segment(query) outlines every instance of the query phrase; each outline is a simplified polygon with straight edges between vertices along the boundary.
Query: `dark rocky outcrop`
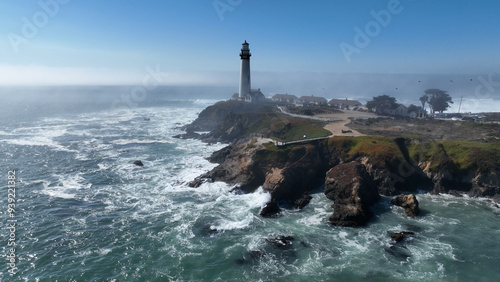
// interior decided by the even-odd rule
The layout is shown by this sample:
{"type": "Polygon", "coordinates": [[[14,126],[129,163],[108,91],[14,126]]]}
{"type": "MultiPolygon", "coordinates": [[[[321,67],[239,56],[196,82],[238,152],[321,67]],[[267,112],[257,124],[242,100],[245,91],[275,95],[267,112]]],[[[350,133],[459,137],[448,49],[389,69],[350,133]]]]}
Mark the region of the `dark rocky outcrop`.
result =
{"type": "Polygon", "coordinates": [[[141,160],[137,160],[133,162],[133,164],[141,167],[144,166],[144,165],[141,160]]]}
{"type": "Polygon", "coordinates": [[[400,195],[396,197],[391,201],[394,205],[403,207],[404,208],[407,215],[411,217],[415,217],[420,214],[419,204],[417,199],[415,195],[411,194],[407,195],[400,195]]]}
{"type": "Polygon", "coordinates": [[[323,160],[317,147],[310,144],[298,146],[294,153],[294,157],[290,158],[287,163],[281,164],[275,164],[277,167],[271,167],[266,176],[263,185],[263,189],[271,194],[273,199],[282,200],[294,200],[299,199],[308,192],[318,187],[322,184],[326,170],[323,160]]]}
{"type": "Polygon", "coordinates": [[[294,201],[294,208],[298,209],[302,209],[303,208],[311,202],[312,196],[305,194],[300,198],[294,201]]]}
{"type": "Polygon", "coordinates": [[[189,187],[196,188],[200,187],[202,184],[207,183],[212,183],[213,181],[213,179],[211,178],[206,177],[206,178],[201,177],[197,177],[197,178],[190,182],[188,184],[189,187]]]}
{"type": "Polygon", "coordinates": [[[469,192],[469,196],[476,197],[495,197],[496,195],[500,195],[500,176],[499,172],[495,171],[489,171],[491,172],[484,173],[482,172],[475,176],[472,181],[472,188],[469,192]]]}
{"type": "Polygon", "coordinates": [[[355,162],[351,162],[338,165],[328,171],[326,175],[325,186],[324,192],[326,197],[334,201],[333,207],[334,211],[333,215],[329,218],[330,224],[341,226],[361,226],[365,225],[372,215],[370,210],[370,206],[379,200],[380,196],[371,176],[367,172],[365,167],[359,163],[355,162]]]}
{"type": "Polygon", "coordinates": [[[276,200],[271,200],[264,206],[260,212],[260,215],[264,217],[274,217],[278,215],[281,211],[277,204],[276,200]]]}
{"type": "Polygon", "coordinates": [[[185,139],[200,139],[202,135],[191,130],[183,134],[179,134],[172,137],[174,138],[185,139]]]}
{"type": "Polygon", "coordinates": [[[414,234],[414,232],[408,231],[400,231],[402,232],[392,233],[391,235],[391,239],[397,243],[397,242],[401,242],[406,238],[409,236],[413,236],[414,234]]]}
{"type": "Polygon", "coordinates": [[[200,184],[206,182],[206,178],[210,181],[222,181],[231,184],[238,185],[238,189],[247,193],[255,191],[264,182],[265,176],[265,169],[253,160],[256,150],[261,149],[259,146],[254,146],[250,143],[230,145],[215,153],[208,159],[212,161],[222,161],[219,165],[210,171],[197,177],[195,180],[189,183],[189,187],[196,187],[200,184]]]}

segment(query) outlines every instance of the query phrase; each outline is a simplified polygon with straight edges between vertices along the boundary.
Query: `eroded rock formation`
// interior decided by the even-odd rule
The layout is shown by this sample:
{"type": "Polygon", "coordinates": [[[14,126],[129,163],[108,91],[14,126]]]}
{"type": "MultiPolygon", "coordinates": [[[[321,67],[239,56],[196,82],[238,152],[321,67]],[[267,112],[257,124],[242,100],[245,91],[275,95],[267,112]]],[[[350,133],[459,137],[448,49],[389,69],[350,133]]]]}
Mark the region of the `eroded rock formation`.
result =
{"type": "Polygon", "coordinates": [[[399,195],[396,197],[391,201],[394,205],[403,207],[407,215],[411,217],[415,217],[420,214],[419,204],[417,199],[415,195],[411,194],[407,195],[399,195]]]}
{"type": "Polygon", "coordinates": [[[351,163],[340,164],[329,170],[326,175],[324,192],[326,197],[334,201],[332,206],[334,211],[329,220],[331,224],[341,226],[363,226],[369,220],[372,215],[370,210],[370,206],[379,200],[380,196],[371,176],[367,172],[365,166],[357,162],[349,162],[351,163]]]}

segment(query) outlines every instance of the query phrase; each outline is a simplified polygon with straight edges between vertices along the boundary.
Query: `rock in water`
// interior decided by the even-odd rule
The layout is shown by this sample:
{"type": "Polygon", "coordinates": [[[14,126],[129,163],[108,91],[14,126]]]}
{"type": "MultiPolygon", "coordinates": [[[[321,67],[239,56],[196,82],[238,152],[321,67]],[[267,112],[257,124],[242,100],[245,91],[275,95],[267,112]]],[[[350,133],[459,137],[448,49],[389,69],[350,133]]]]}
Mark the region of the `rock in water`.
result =
{"type": "Polygon", "coordinates": [[[144,166],[144,165],[141,160],[137,160],[133,162],[134,165],[141,166],[141,167],[144,166]]]}
{"type": "Polygon", "coordinates": [[[275,200],[272,200],[267,203],[266,204],[262,210],[261,209],[260,215],[264,217],[272,217],[277,216],[280,212],[281,211],[277,204],[275,200]]]}
{"type": "Polygon", "coordinates": [[[363,226],[369,220],[372,215],[368,207],[380,199],[377,188],[373,181],[373,179],[368,173],[363,165],[357,162],[351,162],[338,165],[329,170],[326,175],[324,192],[326,197],[334,201],[332,207],[334,211],[333,215],[329,218],[330,224],[341,226],[363,226]]]}
{"type": "Polygon", "coordinates": [[[292,240],[293,242],[294,238],[293,236],[279,236],[275,238],[269,238],[265,240],[274,246],[279,248],[288,247],[292,245],[292,240]]]}
{"type": "Polygon", "coordinates": [[[407,236],[413,236],[414,234],[414,232],[408,231],[402,231],[400,232],[391,234],[391,238],[396,242],[400,242],[404,240],[407,236]]]}
{"type": "Polygon", "coordinates": [[[312,196],[305,194],[300,198],[294,201],[294,208],[301,209],[305,207],[309,203],[312,198],[312,196]]]}
{"type": "Polygon", "coordinates": [[[415,217],[416,216],[420,213],[418,200],[417,200],[416,196],[412,194],[406,195],[401,194],[403,195],[399,195],[396,197],[391,201],[394,205],[403,207],[404,208],[407,215],[411,217],[415,217]]]}

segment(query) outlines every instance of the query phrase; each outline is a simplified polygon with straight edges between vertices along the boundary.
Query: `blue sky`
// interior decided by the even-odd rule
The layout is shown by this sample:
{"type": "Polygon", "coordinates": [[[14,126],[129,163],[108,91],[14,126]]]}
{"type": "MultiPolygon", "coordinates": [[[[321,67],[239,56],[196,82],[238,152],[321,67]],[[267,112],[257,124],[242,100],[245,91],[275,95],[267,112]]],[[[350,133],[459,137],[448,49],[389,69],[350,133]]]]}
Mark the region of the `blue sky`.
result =
{"type": "Polygon", "coordinates": [[[500,1],[400,0],[273,1],[267,0],[157,0],[44,0],[36,1],[2,0],[0,4],[0,74],[0,84],[124,84],[140,82],[147,72],[146,67],[160,70],[165,77],[163,84],[205,84],[236,85],[239,68],[239,50],[244,39],[249,42],[252,54],[251,64],[255,77],[253,83],[272,84],[268,77],[284,80],[319,75],[372,74],[388,75],[395,74],[449,74],[478,75],[498,72],[500,64],[500,1]],[[370,42],[356,45],[356,28],[364,32],[370,42]],[[341,48],[342,43],[357,50],[347,57],[341,48]],[[373,13],[391,16],[382,23],[374,18],[373,13]]]}

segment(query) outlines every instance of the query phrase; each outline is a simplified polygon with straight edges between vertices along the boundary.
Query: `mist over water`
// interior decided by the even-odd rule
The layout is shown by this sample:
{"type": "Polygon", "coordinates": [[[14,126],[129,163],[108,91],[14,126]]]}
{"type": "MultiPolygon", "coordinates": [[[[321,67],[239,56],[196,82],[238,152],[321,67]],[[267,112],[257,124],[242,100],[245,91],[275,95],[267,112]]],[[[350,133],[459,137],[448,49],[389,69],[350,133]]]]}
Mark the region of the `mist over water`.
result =
{"type": "MultiPolygon", "coordinates": [[[[199,141],[174,139],[173,135],[181,133],[178,127],[194,120],[199,112],[218,99],[230,94],[223,88],[204,91],[199,89],[165,89],[150,93],[134,107],[113,107],[113,102],[127,92],[128,87],[94,92],[82,89],[74,93],[64,92],[36,97],[36,88],[32,93],[2,92],[6,102],[0,105],[0,154],[2,171],[15,170],[18,177],[16,218],[18,222],[16,231],[17,279],[48,281],[160,281],[179,280],[210,281],[218,280],[247,281],[338,281],[467,281],[476,280],[493,281],[498,278],[500,227],[500,210],[484,199],[454,198],[446,196],[418,195],[422,215],[415,219],[407,218],[403,209],[389,205],[390,199],[384,198],[374,208],[375,218],[365,228],[341,228],[327,225],[332,203],[319,189],[310,203],[303,211],[285,210],[280,218],[265,219],[257,215],[270,196],[259,188],[255,193],[243,195],[231,192],[232,187],[224,183],[206,183],[197,189],[189,188],[187,182],[214,167],[205,158],[226,144],[205,144],[199,141]],[[390,233],[404,230],[415,232],[405,243],[394,245],[390,239],[390,233]],[[277,247],[267,240],[281,235],[293,236],[292,244],[285,248],[277,247]],[[135,160],[142,160],[144,168],[132,164],[135,160]]],[[[0,236],[2,261],[6,261],[8,230],[2,229],[0,236]]],[[[5,190],[1,202],[0,216],[6,219],[7,196],[5,190]]],[[[7,281],[11,279],[5,265],[0,269],[0,279],[7,281]]]]}
{"type": "MultiPolygon", "coordinates": [[[[257,72],[252,76],[253,87],[261,89],[265,96],[269,98],[276,94],[286,93],[298,96],[320,96],[329,99],[356,99],[365,104],[375,96],[388,95],[395,97],[398,102],[408,106],[412,104],[420,106],[419,99],[427,89],[436,88],[446,91],[452,97],[453,102],[447,112],[454,113],[458,112],[459,108],[461,113],[474,112],[495,112],[500,110],[500,77],[496,74],[470,75],[432,75],[410,74],[336,74],[299,72],[281,73],[257,72]]],[[[192,99],[226,100],[234,93],[238,91],[238,85],[230,85],[226,83],[225,86],[158,86],[142,92],[135,92],[138,85],[120,86],[48,86],[38,87],[6,86],[0,87],[0,96],[4,105],[12,105],[6,109],[34,111],[33,106],[46,106],[62,109],[69,103],[78,103],[82,109],[90,110],[104,106],[130,108],[152,104],[156,101],[169,101],[192,99]]]]}

